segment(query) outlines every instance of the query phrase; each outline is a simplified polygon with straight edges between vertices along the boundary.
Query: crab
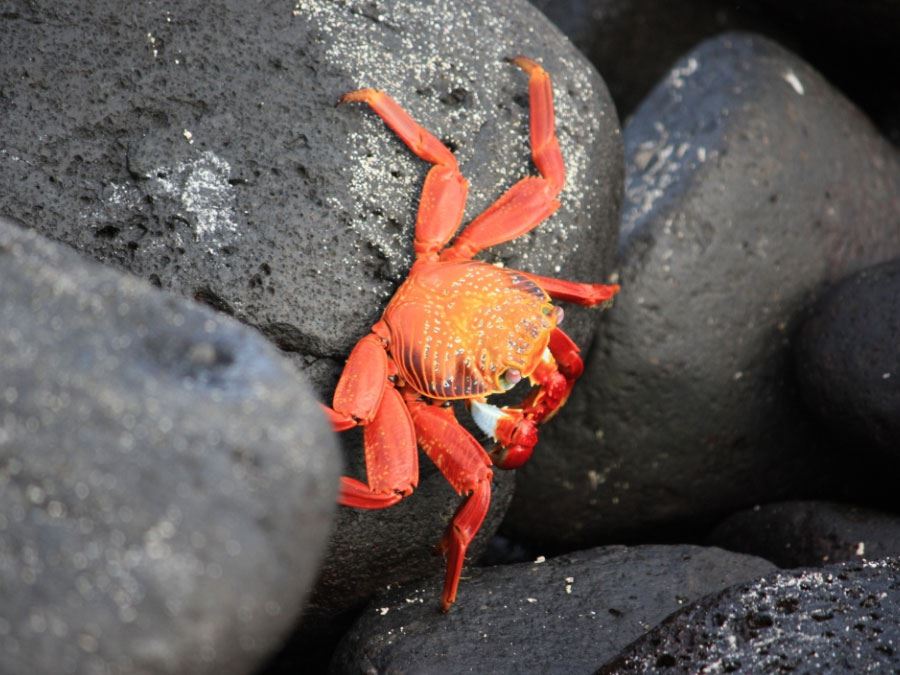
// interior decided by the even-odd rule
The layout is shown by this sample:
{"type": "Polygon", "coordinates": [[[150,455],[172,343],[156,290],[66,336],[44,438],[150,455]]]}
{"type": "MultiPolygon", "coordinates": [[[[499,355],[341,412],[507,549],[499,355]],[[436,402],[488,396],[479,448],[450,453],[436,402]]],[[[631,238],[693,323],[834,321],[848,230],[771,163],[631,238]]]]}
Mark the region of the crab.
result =
{"type": "Polygon", "coordinates": [[[418,484],[418,451],[420,447],[463,499],[438,547],[448,560],[440,606],[446,612],[455,601],[466,552],[489,510],[493,467],[512,470],[525,464],[538,440],[537,426],[552,417],[566,401],[584,367],[576,344],[559,326],[564,312],[550,300],[561,300],[589,307],[609,302],[619,289],[617,285],[572,282],[504,268],[472,258],[482,250],[528,233],[557,210],[566,172],[556,136],[551,82],[548,74],[537,62],[521,56],[510,60],[529,76],[531,157],[539,175],[522,178],[468,225],[448,246],[462,221],[468,186],[451,151],[382,91],[368,88],[346,93],[339,101],[366,103],[419,158],[433,164],[424,181],[415,229],[413,266],[375,325],[352,349],[336,387],[331,407],[322,405],[336,431],[363,426],[366,482],[347,476],[341,477],[339,504],[362,509],[385,509],[408,497],[418,484]],[[490,452],[456,420],[452,401],[465,401],[477,426],[495,442],[490,452]],[[526,377],[534,387],[519,406],[498,407],[486,401],[489,396],[508,391],[526,377]]]}

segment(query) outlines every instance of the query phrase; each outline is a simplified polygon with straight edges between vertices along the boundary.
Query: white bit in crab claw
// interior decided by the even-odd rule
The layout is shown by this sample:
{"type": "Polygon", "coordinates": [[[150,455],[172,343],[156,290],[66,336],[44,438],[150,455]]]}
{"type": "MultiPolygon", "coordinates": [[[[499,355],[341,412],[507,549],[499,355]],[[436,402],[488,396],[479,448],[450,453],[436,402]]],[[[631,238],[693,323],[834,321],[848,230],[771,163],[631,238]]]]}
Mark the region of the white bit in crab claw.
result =
{"type": "Polygon", "coordinates": [[[499,419],[503,417],[504,413],[497,406],[490,404],[477,401],[472,401],[470,407],[472,417],[478,427],[485,433],[496,440],[496,429],[499,419]]]}

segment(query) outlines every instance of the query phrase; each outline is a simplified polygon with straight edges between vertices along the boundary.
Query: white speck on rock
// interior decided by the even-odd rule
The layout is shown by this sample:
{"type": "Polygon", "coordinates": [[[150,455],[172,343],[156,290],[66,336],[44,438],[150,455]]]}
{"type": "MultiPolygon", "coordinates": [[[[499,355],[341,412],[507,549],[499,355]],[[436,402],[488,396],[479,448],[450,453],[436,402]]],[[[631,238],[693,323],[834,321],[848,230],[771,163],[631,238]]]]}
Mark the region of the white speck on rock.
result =
{"type": "Polygon", "coordinates": [[[674,68],[669,75],[669,84],[675,88],[681,88],[684,84],[684,78],[688,77],[696,72],[699,67],[699,61],[694,57],[690,57],[687,61],[684,66],[674,68]]]}
{"type": "Polygon", "coordinates": [[[217,236],[217,243],[222,244],[221,234],[237,234],[235,199],[232,185],[228,182],[231,172],[230,164],[210,151],[205,151],[190,161],[180,163],[170,169],[163,167],[152,173],[157,176],[161,175],[166,177],[152,179],[159,190],[169,196],[179,200],[190,218],[197,239],[203,241],[210,240],[213,236],[217,236]]]}
{"type": "Polygon", "coordinates": [[[782,74],[783,79],[791,86],[798,95],[804,95],[805,91],[803,86],[796,74],[793,71],[789,70],[782,74]]]}

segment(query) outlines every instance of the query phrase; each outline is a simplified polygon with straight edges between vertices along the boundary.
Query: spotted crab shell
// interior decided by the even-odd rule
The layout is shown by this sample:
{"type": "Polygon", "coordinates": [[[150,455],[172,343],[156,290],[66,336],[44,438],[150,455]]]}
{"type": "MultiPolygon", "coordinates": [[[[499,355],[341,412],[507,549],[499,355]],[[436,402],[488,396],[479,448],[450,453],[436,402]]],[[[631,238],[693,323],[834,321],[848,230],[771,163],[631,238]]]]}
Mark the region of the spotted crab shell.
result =
{"type": "Polygon", "coordinates": [[[451,262],[429,262],[417,265],[392,299],[383,317],[391,334],[390,352],[402,379],[411,387],[425,396],[440,399],[473,398],[507,390],[503,376],[508,369],[518,370],[525,378],[537,367],[556,324],[556,313],[547,293],[530,279],[521,273],[478,261],[451,262]]]}

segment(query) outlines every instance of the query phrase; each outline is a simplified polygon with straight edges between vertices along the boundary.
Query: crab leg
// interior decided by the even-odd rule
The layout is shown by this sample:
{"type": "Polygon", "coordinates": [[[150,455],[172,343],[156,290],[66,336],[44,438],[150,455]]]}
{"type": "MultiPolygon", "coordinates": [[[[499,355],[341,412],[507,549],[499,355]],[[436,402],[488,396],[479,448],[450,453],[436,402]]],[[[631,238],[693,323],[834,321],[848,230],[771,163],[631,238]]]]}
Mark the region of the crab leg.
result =
{"type": "Polygon", "coordinates": [[[360,339],[352,350],[336,387],[329,416],[336,431],[347,429],[359,423],[365,424],[372,420],[380,404],[384,392],[389,383],[389,360],[381,338],[373,332],[360,339]]]}
{"type": "Polygon", "coordinates": [[[436,165],[428,172],[422,191],[416,225],[414,247],[417,257],[434,258],[458,229],[462,221],[468,189],[468,184],[459,171],[457,160],[449,149],[427,130],[416,122],[389,96],[381,91],[373,89],[361,89],[344,95],[339,102],[366,102],[418,157],[436,165]]]}
{"type": "Polygon", "coordinates": [[[407,400],[414,424],[419,445],[435,464],[456,491],[467,496],[455,514],[439,544],[439,550],[447,556],[447,567],[442,598],[442,608],[446,613],[455,600],[466,552],[482,524],[490,505],[492,472],[490,460],[479,443],[458,423],[451,408],[427,404],[410,396],[407,400]]]}
{"type": "Polygon", "coordinates": [[[363,427],[367,483],[345,476],[341,477],[339,504],[367,509],[387,508],[412,493],[418,483],[418,457],[414,427],[408,410],[401,396],[392,386],[385,390],[381,404],[373,420],[363,427]]]}
{"type": "Polygon", "coordinates": [[[339,503],[359,508],[376,509],[391,506],[412,492],[418,481],[418,454],[412,420],[402,398],[388,378],[394,370],[385,350],[385,327],[379,322],[373,328],[373,332],[361,339],[351,352],[335,391],[332,408],[323,406],[335,430],[339,431],[363,424],[363,430],[367,483],[345,476],[341,478],[339,503]]]}
{"type": "Polygon", "coordinates": [[[539,423],[546,421],[554,415],[566,402],[578,378],[582,374],[584,367],[578,346],[563,330],[557,327],[551,334],[547,352],[541,363],[530,376],[539,387],[526,398],[522,405],[523,414],[539,423]]]}
{"type": "Polygon", "coordinates": [[[467,226],[452,245],[441,254],[442,260],[456,260],[469,259],[483,249],[518,237],[530,231],[557,210],[560,204],[556,198],[562,190],[565,178],[564,164],[556,136],[551,82],[549,76],[539,64],[523,56],[512,60],[529,75],[530,123],[530,135],[533,161],[540,174],[520,180],[467,226]]]}
{"type": "Polygon", "coordinates": [[[539,64],[523,56],[519,56],[511,60],[529,75],[530,123],[530,137],[533,161],[540,174],[547,179],[555,197],[562,189],[565,177],[564,163],[555,133],[555,120],[552,87],[549,75],[539,64]]]}
{"type": "Polygon", "coordinates": [[[585,306],[593,306],[607,301],[613,298],[620,289],[619,284],[595,284],[575,282],[551,277],[547,277],[524,272],[519,272],[529,278],[548,293],[554,299],[566,301],[585,306]]]}

